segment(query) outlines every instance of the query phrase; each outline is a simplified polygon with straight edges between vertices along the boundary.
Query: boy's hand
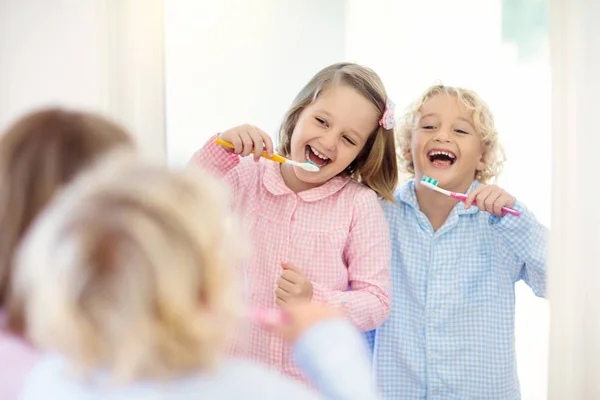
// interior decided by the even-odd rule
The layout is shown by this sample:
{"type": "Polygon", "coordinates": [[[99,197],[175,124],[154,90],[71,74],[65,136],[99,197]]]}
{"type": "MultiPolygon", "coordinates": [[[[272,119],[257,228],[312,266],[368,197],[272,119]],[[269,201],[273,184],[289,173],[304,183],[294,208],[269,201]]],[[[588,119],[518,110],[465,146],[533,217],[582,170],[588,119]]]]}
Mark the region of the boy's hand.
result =
{"type": "Polygon", "coordinates": [[[281,275],[276,282],[277,286],[275,290],[276,300],[276,304],[280,307],[286,304],[290,304],[296,302],[309,302],[312,300],[313,292],[313,288],[312,284],[304,274],[297,268],[290,263],[285,262],[281,264],[283,270],[281,275]]]}
{"type": "Polygon", "coordinates": [[[503,217],[505,213],[500,208],[505,207],[512,208],[517,200],[515,198],[497,185],[482,185],[472,190],[469,194],[464,204],[467,210],[474,202],[481,211],[485,211],[499,217],[503,217]]]}
{"type": "Polygon", "coordinates": [[[268,156],[273,156],[274,153],[272,140],[268,134],[256,127],[247,124],[245,125],[241,125],[223,132],[219,136],[220,139],[230,142],[234,145],[233,149],[226,148],[226,150],[231,151],[242,156],[249,156],[254,149],[254,160],[259,161],[263,151],[267,152],[268,156]]]}

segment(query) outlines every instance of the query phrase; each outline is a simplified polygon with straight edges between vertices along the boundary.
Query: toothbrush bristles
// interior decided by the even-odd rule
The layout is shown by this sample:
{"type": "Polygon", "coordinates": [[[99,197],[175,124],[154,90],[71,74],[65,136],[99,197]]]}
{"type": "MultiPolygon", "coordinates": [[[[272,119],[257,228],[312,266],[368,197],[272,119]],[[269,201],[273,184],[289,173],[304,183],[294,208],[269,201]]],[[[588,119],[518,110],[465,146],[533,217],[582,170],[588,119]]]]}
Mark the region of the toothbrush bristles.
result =
{"type": "Polygon", "coordinates": [[[427,176],[423,176],[422,178],[422,182],[426,182],[432,184],[432,185],[437,186],[438,184],[438,180],[436,180],[427,176]]]}
{"type": "Polygon", "coordinates": [[[318,165],[313,162],[309,161],[307,161],[303,163],[302,168],[307,171],[314,172],[318,172],[320,169],[318,165]]]}

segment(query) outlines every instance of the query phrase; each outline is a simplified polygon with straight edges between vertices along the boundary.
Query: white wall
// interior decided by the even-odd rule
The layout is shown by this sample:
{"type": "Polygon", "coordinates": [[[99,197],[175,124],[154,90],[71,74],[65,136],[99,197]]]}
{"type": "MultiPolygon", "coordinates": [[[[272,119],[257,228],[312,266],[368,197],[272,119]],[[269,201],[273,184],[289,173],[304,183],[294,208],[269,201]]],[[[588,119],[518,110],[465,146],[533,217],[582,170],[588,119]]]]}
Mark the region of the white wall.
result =
{"type": "Polygon", "coordinates": [[[117,120],[132,130],[138,140],[143,154],[152,159],[164,160],[164,130],[162,28],[162,1],[156,0],[52,0],[0,0],[0,131],[17,118],[35,108],[56,105],[103,113],[117,120]]]}
{"type": "Polygon", "coordinates": [[[327,65],[344,59],[344,42],[345,6],[343,0],[255,0],[251,1],[237,0],[206,1],[188,0],[169,0],[165,5],[165,30],[167,153],[169,165],[182,165],[212,135],[228,128],[245,123],[256,125],[275,137],[283,115],[297,93],[317,71],[327,65]]]}
{"type": "Polygon", "coordinates": [[[418,94],[428,86],[442,80],[445,84],[466,85],[476,88],[487,98],[493,95],[497,80],[502,70],[501,59],[500,0],[457,0],[453,1],[435,0],[406,1],[395,0],[348,0],[348,18],[346,28],[346,58],[371,66],[381,75],[391,96],[397,104],[400,111],[418,94]]]}

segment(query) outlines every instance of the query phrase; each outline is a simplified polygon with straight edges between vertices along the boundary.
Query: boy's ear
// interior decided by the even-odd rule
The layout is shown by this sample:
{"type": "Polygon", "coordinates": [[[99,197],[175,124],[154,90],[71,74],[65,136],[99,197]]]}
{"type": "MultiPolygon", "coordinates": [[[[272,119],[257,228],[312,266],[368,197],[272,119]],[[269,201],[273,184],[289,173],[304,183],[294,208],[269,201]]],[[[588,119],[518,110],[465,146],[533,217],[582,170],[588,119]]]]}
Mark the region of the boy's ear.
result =
{"type": "Polygon", "coordinates": [[[482,152],[479,162],[478,162],[476,170],[479,172],[483,170],[485,168],[486,162],[486,156],[485,152],[482,152]]]}
{"type": "Polygon", "coordinates": [[[403,154],[403,158],[407,161],[412,162],[413,160],[413,158],[411,150],[409,149],[403,154]]]}

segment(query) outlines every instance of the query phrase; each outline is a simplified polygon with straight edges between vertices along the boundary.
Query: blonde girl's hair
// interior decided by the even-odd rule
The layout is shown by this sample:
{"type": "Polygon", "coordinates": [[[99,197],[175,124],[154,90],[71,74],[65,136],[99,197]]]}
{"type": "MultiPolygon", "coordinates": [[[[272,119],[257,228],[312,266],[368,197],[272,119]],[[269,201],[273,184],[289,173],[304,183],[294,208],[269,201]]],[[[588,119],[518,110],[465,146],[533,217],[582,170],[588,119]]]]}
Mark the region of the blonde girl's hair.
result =
{"type": "MultiPolygon", "coordinates": [[[[319,95],[334,85],[345,85],[354,89],[373,104],[379,112],[380,119],[386,111],[387,93],[381,79],[373,70],[354,63],[338,63],[329,66],[318,72],[300,91],[285,115],[279,131],[278,151],[282,154],[289,155],[292,134],[301,113],[304,109],[316,100],[319,95]]],[[[388,130],[378,125],[374,129],[362,150],[349,167],[348,171],[353,179],[362,183],[373,190],[382,198],[390,201],[394,201],[393,193],[398,182],[398,174],[396,150],[393,128],[388,130]]]]}

